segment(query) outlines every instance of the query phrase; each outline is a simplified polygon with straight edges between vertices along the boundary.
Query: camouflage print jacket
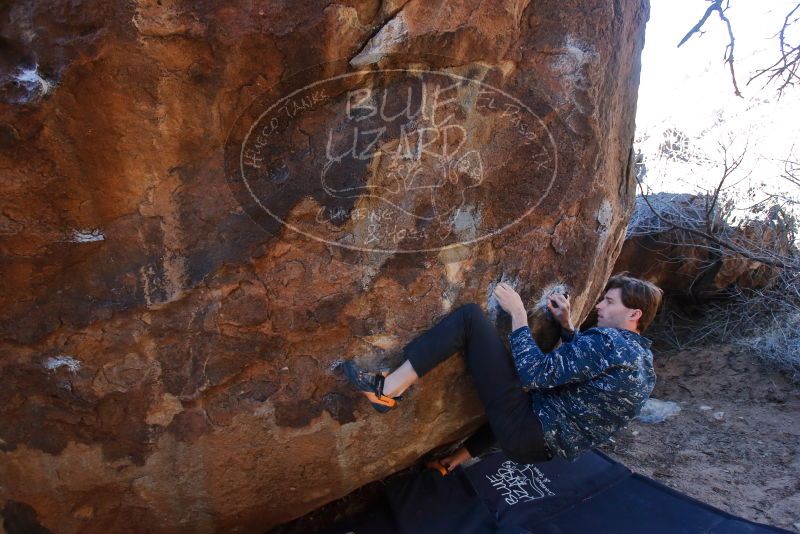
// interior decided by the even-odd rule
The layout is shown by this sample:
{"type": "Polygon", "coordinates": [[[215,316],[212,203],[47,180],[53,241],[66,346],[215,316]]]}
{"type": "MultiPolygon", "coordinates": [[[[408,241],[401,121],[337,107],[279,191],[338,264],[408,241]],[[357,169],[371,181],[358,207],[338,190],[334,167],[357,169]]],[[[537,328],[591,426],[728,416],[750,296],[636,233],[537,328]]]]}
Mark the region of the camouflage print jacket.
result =
{"type": "Polygon", "coordinates": [[[518,375],[524,387],[530,389],[534,409],[542,424],[545,440],[554,454],[572,460],[588,448],[601,444],[639,413],[655,384],[656,377],[653,367],[651,341],[632,331],[613,328],[591,328],[582,333],[562,334],[564,343],[550,353],[544,354],[535,343],[528,325],[512,331],[509,338],[518,375]]]}

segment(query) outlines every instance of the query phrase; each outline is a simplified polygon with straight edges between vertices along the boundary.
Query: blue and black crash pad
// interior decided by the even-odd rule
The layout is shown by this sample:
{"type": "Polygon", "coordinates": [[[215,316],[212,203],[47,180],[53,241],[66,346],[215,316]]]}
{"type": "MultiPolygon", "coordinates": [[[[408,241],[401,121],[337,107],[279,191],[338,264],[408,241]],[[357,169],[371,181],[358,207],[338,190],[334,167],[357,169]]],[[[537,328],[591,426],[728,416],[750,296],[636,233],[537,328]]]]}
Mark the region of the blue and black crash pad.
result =
{"type": "Polygon", "coordinates": [[[583,533],[602,534],[698,534],[752,534],[789,533],[784,530],[744,520],[684,495],[642,475],[632,473],[628,468],[593,449],[572,462],[559,459],[537,464],[519,464],[496,452],[465,468],[459,467],[445,477],[433,470],[410,473],[394,479],[387,487],[384,500],[367,514],[333,527],[329,534],[367,534],[375,532],[405,534],[482,534],[487,533],[510,534],[536,533],[559,534],[583,533]]]}

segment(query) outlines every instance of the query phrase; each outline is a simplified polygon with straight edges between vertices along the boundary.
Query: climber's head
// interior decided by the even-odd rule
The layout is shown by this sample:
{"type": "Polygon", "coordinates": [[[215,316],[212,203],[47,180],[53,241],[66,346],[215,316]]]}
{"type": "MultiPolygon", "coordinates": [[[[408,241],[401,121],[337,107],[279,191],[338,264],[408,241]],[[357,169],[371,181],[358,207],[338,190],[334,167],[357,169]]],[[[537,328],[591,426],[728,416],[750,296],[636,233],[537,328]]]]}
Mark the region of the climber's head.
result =
{"type": "Polygon", "coordinates": [[[604,296],[596,307],[598,317],[597,326],[625,329],[641,333],[649,326],[655,316],[662,299],[663,291],[652,283],[629,276],[625,273],[621,273],[610,278],[606,286],[604,296]]]}

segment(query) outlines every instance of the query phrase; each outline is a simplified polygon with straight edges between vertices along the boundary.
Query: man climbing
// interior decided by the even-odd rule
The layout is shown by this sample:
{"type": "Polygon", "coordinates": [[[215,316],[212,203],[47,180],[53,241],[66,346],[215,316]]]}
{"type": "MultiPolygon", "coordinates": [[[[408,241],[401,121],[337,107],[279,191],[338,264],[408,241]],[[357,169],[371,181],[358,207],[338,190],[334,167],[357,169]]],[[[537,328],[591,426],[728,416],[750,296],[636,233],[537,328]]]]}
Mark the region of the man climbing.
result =
{"type": "Polygon", "coordinates": [[[405,362],[388,375],[363,371],[353,360],[342,363],[349,382],[366,396],[376,410],[383,412],[396,408],[403,392],[433,368],[456,352],[463,352],[489,422],[466,441],[463,447],[441,461],[442,470],[450,471],[467,459],[481,455],[497,443],[510,459],[523,464],[549,460],[555,455],[572,460],[588,448],[601,444],[639,412],[652,391],[656,379],[652,362],[651,341],[641,335],[652,321],[661,302],[662,292],[656,285],[622,274],[609,279],[602,299],[597,305],[597,327],[577,332],[571,320],[569,297],[560,293],[548,297],[547,307],[562,329],[562,344],[550,353],[543,353],[534,341],[527,323],[527,313],[519,295],[507,284],[499,283],[494,293],[501,308],[511,316],[512,327],[510,335],[511,357],[495,327],[476,304],[463,305],[447,315],[439,323],[404,347],[405,362]]]}

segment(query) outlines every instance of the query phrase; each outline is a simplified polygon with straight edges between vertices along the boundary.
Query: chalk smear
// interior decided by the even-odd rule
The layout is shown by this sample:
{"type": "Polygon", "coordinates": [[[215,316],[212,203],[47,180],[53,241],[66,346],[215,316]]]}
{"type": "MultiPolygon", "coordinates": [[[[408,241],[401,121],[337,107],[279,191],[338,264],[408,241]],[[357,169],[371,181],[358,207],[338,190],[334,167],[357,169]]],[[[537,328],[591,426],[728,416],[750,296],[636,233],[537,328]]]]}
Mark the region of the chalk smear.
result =
{"type": "Polygon", "coordinates": [[[68,370],[73,373],[77,372],[81,367],[80,361],[68,355],[60,355],[53,357],[49,357],[41,364],[46,370],[54,371],[62,367],[67,367],[68,370]]]}

